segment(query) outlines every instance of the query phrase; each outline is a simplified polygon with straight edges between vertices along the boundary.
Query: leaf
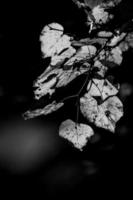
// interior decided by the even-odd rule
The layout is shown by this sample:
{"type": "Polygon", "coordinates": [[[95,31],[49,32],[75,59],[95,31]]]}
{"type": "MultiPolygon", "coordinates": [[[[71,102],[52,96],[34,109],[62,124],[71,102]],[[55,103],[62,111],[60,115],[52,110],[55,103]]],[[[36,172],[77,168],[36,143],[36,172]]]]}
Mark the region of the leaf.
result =
{"type": "Polygon", "coordinates": [[[125,41],[128,42],[129,47],[133,48],[133,32],[129,33],[128,34],[125,41]]]}
{"type": "Polygon", "coordinates": [[[57,23],[52,23],[50,24],[45,26],[41,34],[40,38],[41,44],[41,48],[43,55],[44,58],[49,57],[51,57],[51,61],[50,65],[54,66],[60,63],[61,64],[66,58],[70,58],[76,51],[72,46],[71,48],[71,37],[67,36],[69,35],[64,34],[64,30],[63,26],[57,23]]]}
{"type": "MultiPolygon", "coordinates": [[[[50,63],[52,67],[54,66],[58,66],[62,64],[65,60],[71,58],[76,52],[76,51],[73,47],[69,46],[71,47],[65,49],[65,47],[63,51],[62,49],[62,53],[56,55],[51,58],[51,63],[50,63]]],[[[63,47],[63,44],[62,45],[63,47]]]]}
{"type": "Polygon", "coordinates": [[[92,14],[95,20],[95,23],[98,24],[105,24],[109,21],[110,17],[109,13],[104,10],[104,8],[103,8],[99,5],[98,5],[92,9],[92,14]]]}
{"type": "Polygon", "coordinates": [[[56,46],[56,44],[59,40],[63,34],[64,29],[63,26],[57,23],[52,23],[50,24],[45,26],[41,33],[40,39],[41,43],[41,49],[43,53],[44,58],[48,57],[52,57],[56,52],[55,44],[56,46]]]}
{"type": "Polygon", "coordinates": [[[114,133],[116,125],[116,123],[123,115],[123,106],[120,100],[116,96],[110,97],[105,101],[102,104],[98,105],[97,101],[87,93],[85,96],[80,99],[80,108],[81,112],[86,119],[90,122],[95,124],[98,127],[106,129],[114,133]]]}
{"type": "Polygon", "coordinates": [[[103,7],[107,9],[112,8],[118,5],[122,0],[106,0],[108,1],[103,1],[102,6],[103,4],[103,7]]]}
{"type": "Polygon", "coordinates": [[[122,49],[120,50],[124,52],[128,50],[130,49],[128,48],[133,48],[133,32],[131,32],[126,35],[128,36],[126,36],[124,41],[123,41],[119,44],[119,48],[122,49]]]}
{"type": "Polygon", "coordinates": [[[71,47],[63,52],[59,56],[57,55],[53,57],[52,57],[50,66],[51,64],[52,66],[52,62],[56,62],[55,63],[58,67],[54,67],[48,66],[48,68],[44,71],[42,75],[38,77],[39,78],[35,81],[34,86],[37,89],[33,92],[35,93],[35,98],[38,99],[47,94],[51,95],[50,96],[55,92],[56,88],[63,87],[70,83],[73,80],[80,75],[84,73],[89,70],[89,65],[88,63],[87,67],[83,67],[83,64],[86,63],[86,59],[90,59],[96,53],[96,49],[94,46],[90,45],[87,45],[82,47],[75,53],[74,47],[71,47]],[[74,65],[76,61],[77,63],[81,62],[80,67],[75,67],[75,69],[73,69],[73,65],[74,65]],[[60,67],[61,65],[58,66],[57,63],[59,64],[59,63],[63,62],[67,57],[68,59],[64,64],[64,66],[60,67]],[[76,54],[73,56],[72,56],[74,53],[76,54]],[[70,55],[70,60],[69,58],[70,55]]]}
{"type": "Polygon", "coordinates": [[[121,2],[123,0],[110,0],[104,1],[106,0],[102,1],[104,0],[84,0],[85,4],[89,6],[91,8],[93,8],[97,6],[97,5],[101,5],[105,8],[109,8],[110,6],[110,8],[115,6],[121,2]]]}
{"type": "Polygon", "coordinates": [[[61,108],[64,104],[63,102],[58,103],[55,101],[54,101],[50,104],[49,104],[43,108],[38,109],[30,111],[25,112],[23,116],[24,116],[25,119],[28,119],[36,117],[42,115],[47,115],[55,111],[56,111],[61,108]]]}
{"type": "Polygon", "coordinates": [[[118,34],[112,38],[108,45],[109,46],[114,47],[115,46],[121,41],[125,38],[126,34],[127,33],[121,33],[119,34],[118,34]]]}
{"type": "Polygon", "coordinates": [[[94,62],[94,67],[96,70],[96,75],[101,76],[99,77],[104,78],[105,75],[108,69],[101,61],[97,60],[94,62]]]}
{"type": "Polygon", "coordinates": [[[95,56],[95,54],[97,50],[95,46],[91,45],[83,45],[76,53],[73,57],[68,60],[64,65],[69,66],[67,65],[71,66],[76,62],[81,62],[85,60],[86,59],[90,59],[94,54],[95,56]]]}
{"type": "Polygon", "coordinates": [[[112,49],[107,51],[103,50],[100,52],[99,57],[100,62],[105,66],[109,68],[109,67],[118,66],[116,65],[121,65],[123,59],[122,55],[122,51],[121,50],[118,46],[113,48],[112,49]]]}
{"type": "Polygon", "coordinates": [[[122,52],[124,52],[128,51],[129,47],[129,46],[128,42],[124,41],[119,44],[119,48],[120,48],[122,52]]]}
{"type": "Polygon", "coordinates": [[[97,6],[97,5],[101,3],[101,0],[84,0],[85,5],[90,8],[92,9],[97,6]]]}
{"type": "Polygon", "coordinates": [[[59,128],[59,135],[64,138],[71,142],[72,144],[73,142],[74,147],[79,148],[77,149],[82,150],[82,148],[86,145],[89,138],[93,135],[94,135],[94,133],[91,127],[87,125],[83,124],[77,124],[71,120],[69,119],[65,120],[67,121],[62,122],[59,128]]]}
{"type": "Polygon", "coordinates": [[[98,37],[102,37],[105,38],[103,37],[107,38],[105,37],[109,38],[112,37],[113,33],[108,31],[100,31],[99,33],[98,31],[98,35],[97,33],[98,37]]]}
{"type": "Polygon", "coordinates": [[[47,94],[51,95],[50,96],[55,92],[57,88],[63,87],[67,85],[77,77],[86,72],[87,70],[88,72],[88,66],[85,68],[82,67],[73,69],[73,66],[71,66],[71,68],[67,70],[62,68],[60,68],[54,69],[47,73],[42,76],[38,79],[36,81],[34,84],[34,87],[37,89],[34,91],[35,97],[35,99],[39,99],[47,94]]]}
{"type": "Polygon", "coordinates": [[[110,96],[113,96],[117,94],[118,92],[118,90],[106,79],[92,79],[92,84],[91,81],[89,83],[87,87],[88,94],[93,97],[101,97],[102,100],[104,100],[110,96]]]}
{"type": "Polygon", "coordinates": [[[118,46],[112,49],[108,58],[108,61],[116,63],[118,65],[120,65],[121,64],[123,59],[122,54],[122,52],[118,46]]]}

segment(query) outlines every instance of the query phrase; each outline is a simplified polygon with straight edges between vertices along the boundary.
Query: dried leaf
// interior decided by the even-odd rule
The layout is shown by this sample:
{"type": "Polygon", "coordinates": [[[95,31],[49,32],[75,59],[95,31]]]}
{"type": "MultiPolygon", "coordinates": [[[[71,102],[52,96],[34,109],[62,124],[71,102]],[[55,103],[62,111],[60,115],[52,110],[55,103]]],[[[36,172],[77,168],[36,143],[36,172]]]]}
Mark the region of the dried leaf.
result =
{"type": "Polygon", "coordinates": [[[74,56],[67,61],[64,65],[67,66],[71,66],[76,62],[80,62],[85,60],[86,59],[90,59],[94,54],[95,56],[95,54],[97,50],[95,46],[91,45],[85,45],[83,46],[76,52],[75,56],[74,56]]]}
{"type": "Polygon", "coordinates": [[[52,68],[49,66],[39,78],[38,76],[38,78],[34,84],[34,86],[36,89],[34,93],[35,93],[35,98],[38,99],[47,94],[51,95],[50,96],[55,92],[56,88],[62,87],[65,86],[73,80],[78,76],[89,70],[89,64],[85,67],[86,66],[82,66],[86,60],[86,59],[90,59],[96,52],[96,48],[94,46],[90,45],[86,46],[81,47],[73,57],[71,57],[75,51],[74,49],[73,51],[73,47],[71,47],[63,52],[62,54],[58,56],[59,55],[54,56],[52,61],[50,62],[54,61],[55,62],[54,64],[60,63],[70,56],[71,58],[67,60],[65,64],[64,62],[64,67],[60,68],[61,67],[56,68],[52,68]],[[75,62],[81,62],[84,61],[78,69],[76,66],[74,70],[73,68],[73,64],[74,66],[75,62]]]}
{"type": "MultiPolygon", "coordinates": [[[[51,66],[56,66],[60,65],[67,59],[71,58],[76,52],[76,51],[73,47],[69,46],[71,47],[65,49],[64,47],[64,51],[61,51],[63,52],[59,54],[52,57],[51,60],[51,64],[50,62],[51,66]]],[[[63,47],[63,44],[62,45],[63,47]]]]}
{"type": "Polygon", "coordinates": [[[74,147],[78,148],[78,149],[82,150],[82,149],[86,144],[88,140],[94,133],[91,127],[87,125],[83,124],[77,124],[71,120],[69,119],[65,120],[67,121],[62,122],[59,128],[59,135],[64,138],[73,143],[74,147]]]}
{"type": "Polygon", "coordinates": [[[56,69],[51,70],[51,71],[43,76],[42,75],[39,79],[38,78],[34,84],[34,87],[37,89],[34,91],[35,97],[35,99],[39,99],[43,96],[47,94],[51,95],[50,96],[56,91],[56,87],[57,88],[63,87],[67,85],[73,80],[77,77],[86,72],[89,68],[88,66],[86,67],[82,67],[73,69],[72,65],[71,68],[67,70],[62,68],[56,69]]]}
{"type": "Polygon", "coordinates": [[[25,119],[28,119],[36,117],[42,115],[46,115],[58,110],[59,109],[65,104],[63,102],[57,103],[55,102],[57,101],[54,101],[50,104],[49,104],[43,108],[38,109],[25,112],[23,116],[24,116],[25,119]]]}
{"type": "Polygon", "coordinates": [[[117,46],[118,47],[115,47],[108,51],[105,51],[104,49],[100,52],[99,57],[100,62],[105,66],[107,67],[111,67],[112,65],[112,67],[117,65],[121,65],[123,59],[122,54],[122,53],[121,49],[117,46]]]}
{"type": "Polygon", "coordinates": [[[107,10],[107,8],[112,8],[119,4],[122,0],[106,0],[108,1],[103,1],[102,5],[103,3],[103,8],[104,6],[107,10]]]}
{"type": "Polygon", "coordinates": [[[49,73],[48,75],[39,79],[34,83],[34,87],[36,87],[36,90],[34,91],[35,97],[35,99],[39,99],[43,96],[47,94],[51,95],[50,96],[55,92],[55,88],[52,87],[56,84],[57,80],[56,75],[55,73],[49,73]],[[53,75],[51,79],[47,81],[48,77],[50,77],[50,75],[53,75]]]}

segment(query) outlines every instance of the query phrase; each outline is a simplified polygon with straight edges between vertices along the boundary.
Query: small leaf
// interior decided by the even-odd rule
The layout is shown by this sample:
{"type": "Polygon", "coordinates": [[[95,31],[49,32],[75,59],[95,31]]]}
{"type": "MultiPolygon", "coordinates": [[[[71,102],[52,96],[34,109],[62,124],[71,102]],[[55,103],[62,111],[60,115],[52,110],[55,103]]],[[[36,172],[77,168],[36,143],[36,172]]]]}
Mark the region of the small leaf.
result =
{"type": "Polygon", "coordinates": [[[116,47],[112,49],[108,58],[108,60],[117,64],[118,65],[120,65],[121,64],[123,59],[122,54],[122,52],[119,47],[116,47]]]}
{"type": "Polygon", "coordinates": [[[112,37],[113,33],[108,31],[100,31],[99,33],[98,31],[98,35],[97,33],[98,37],[104,37],[102,38],[107,37],[108,38],[112,37]]]}
{"type": "Polygon", "coordinates": [[[77,124],[71,120],[69,119],[65,120],[67,121],[62,122],[59,128],[59,135],[64,138],[71,142],[72,144],[73,142],[74,147],[79,148],[77,149],[82,150],[82,148],[86,145],[88,140],[94,133],[91,127],[87,125],[83,124],[77,124]]]}
{"type": "Polygon", "coordinates": [[[102,78],[104,78],[105,75],[108,69],[106,66],[107,65],[104,65],[101,61],[97,60],[96,60],[94,64],[94,68],[96,69],[96,75],[97,75],[102,78]]]}
{"type": "Polygon", "coordinates": [[[121,65],[123,59],[122,54],[122,53],[121,49],[117,46],[118,47],[115,47],[108,51],[102,50],[99,55],[99,59],[101,63],[105,66],[109,68],[109,67],[118,66],[116,65],[121,65]]]}
{"type": "Polygon", "coordinates": [[[97,50],[95,46],[91,45],[85,45],[81,47],[72,58],[69,59],[69,60],[64,64],[68,66],[68,65],[70,66],[74,64],[76,62],[86,61],[84,60],[89,59],[94,55],[95,55],[95,54],[97,50]]]}
{"type": "Polygon", "coordinates": [[[126,42],[128,42],[129,47],[133,48],[133,32],[132,32],[128,34],[126,38],[126,42]]]}
{"type": "Polygon", "coordinates": [[[117,45],[119,42],[123,40],[126,35],[126,33],[120,33],[122,34],[118,34],[118,35],[113,37],[108,45],[109,46],[113,47],[117,45]]]}
{"type": "Polygon", "coordinates": [[[92,12],[92,16],[93,15],[95,19],[95,23],[98,24],[104,24],[108,22],[109,18],[109,13],[104,10],[104,8],[103,8],[99,5],[97,5],[97,6],[93,8],[92,12]]]}

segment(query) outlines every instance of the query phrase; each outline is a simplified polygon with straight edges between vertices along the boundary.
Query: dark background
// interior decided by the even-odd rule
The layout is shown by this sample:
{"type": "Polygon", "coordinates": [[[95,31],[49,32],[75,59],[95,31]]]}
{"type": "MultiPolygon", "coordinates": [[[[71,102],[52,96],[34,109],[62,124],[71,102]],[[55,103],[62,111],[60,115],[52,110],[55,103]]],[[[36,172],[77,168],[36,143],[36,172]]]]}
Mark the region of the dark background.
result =
{"type": "MultiPolygon", "coordinates": [[[[117,192],[118,195],[129,194],[132,187],[132,152],[133,148],[132,135],[132,88],[133,84],[132,77],[132,69],[133,65],[132,58],[132,50],[124,55],[124,61],[121,67],[113,72],[121,84],[129,84],[130,92],[131,95],[127,98],[122,97],[122,90],[120,95],[124,100],[124,105],[125,115],[118,124],[115,136],[103,130],[96,130],[96,135],[89,143],[83,152],[78,151],[65,141],[58,137],[58,126],[62,118],[66,116],[68,108],[47,117],[41,117],[28,121],[24,121],[21,114],[29,108],[33,103],[33,90],[32,85],[37,76],[41,74],[46,67],[44,61],[41,57],[39,38],[40,32],[45,25],[51,22],[56,22],[60,23],[64,26],[67,33],[78,34],[80,35],[85,29],[82,16],[83,13],[77,10],[76,6],[69,0],[65,1],[57,0],[55,1],[48,1],[26,2],[22,1],[9,3],[9,2],[0,3],[0,98],[0,189],[0,193],[5,195],[16,196],[27,196],[28,193],[31,197],[36,195],[37,198],[57,197],[68,198],[72,195],[74,197],[88,195],[88,197],[103,196],[107,197],[113,195],[117,192]]],[[[112,25],[121,24],[132,17],[133,13],[133,7],[130,2],[125,1],[117,12],[117,18],[112,25]]]]}

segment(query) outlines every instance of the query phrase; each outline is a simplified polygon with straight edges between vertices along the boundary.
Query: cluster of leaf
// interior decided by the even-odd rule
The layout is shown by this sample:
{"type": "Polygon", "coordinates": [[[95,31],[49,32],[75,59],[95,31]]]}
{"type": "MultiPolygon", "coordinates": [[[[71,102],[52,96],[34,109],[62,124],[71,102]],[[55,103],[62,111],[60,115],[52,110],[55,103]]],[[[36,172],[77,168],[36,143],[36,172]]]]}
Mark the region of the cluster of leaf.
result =
{"type": "Polygon", "coordinates": [[[33,118],[42,115],[47,115],[57,110],[63,106],[67,99],[74,98],[80,103],[78,105],[81,113],[88,122],[87,124],[82,124],[77,121],[75,122],[70,119],[66,119],[66,121],[62,122],[59,128],[59,135],[73,143],[75,147],[81,150],[86,144],[89,138],[95,133],[89,124],[93,124],[98,127],[103,128],[114,133],[115,131],[116,124],[123,115],[123,104],[117,96],[120,88],[119,84],[115,85],[113,84],[107,74],[110,68],[113,68],[121,65],[123,60],[123,53],[133,47],[133,32],[126,31],[126,28],[120,27],[113,31],[113,32],[101,29],[115,16],[109,13],[110,8],[116,7],[120,0],[96,1],[94,2],[90,0],[84,0],[84,3],[76,0],[73,0],[79,8],[84,8],[87,15],[88,37],[86,38],[80,38],[79,40],[64,33],[64,29],[63,26],[57,23],[53,23],[46,25],[42,31],[40,38],[41,44],[41,50],[43,54],[43,58],[51,58],[50,64],[34,83],[35,91],[35,99],[38,100],[42,97],[49,95],[49,104],[39,109],[27,111],[24,115],[25,119],[33,118]],[[71,82],[83,74],[85,75],[84,83],[78,93],[78,94],[68,97],[64,97],[63,99],[57,101],[56,99],[51,102],[51,98],[58,88],[64,88],[71,82]],[[83,90],[85,86],[85,93],[81,96],[83,90]]]}

